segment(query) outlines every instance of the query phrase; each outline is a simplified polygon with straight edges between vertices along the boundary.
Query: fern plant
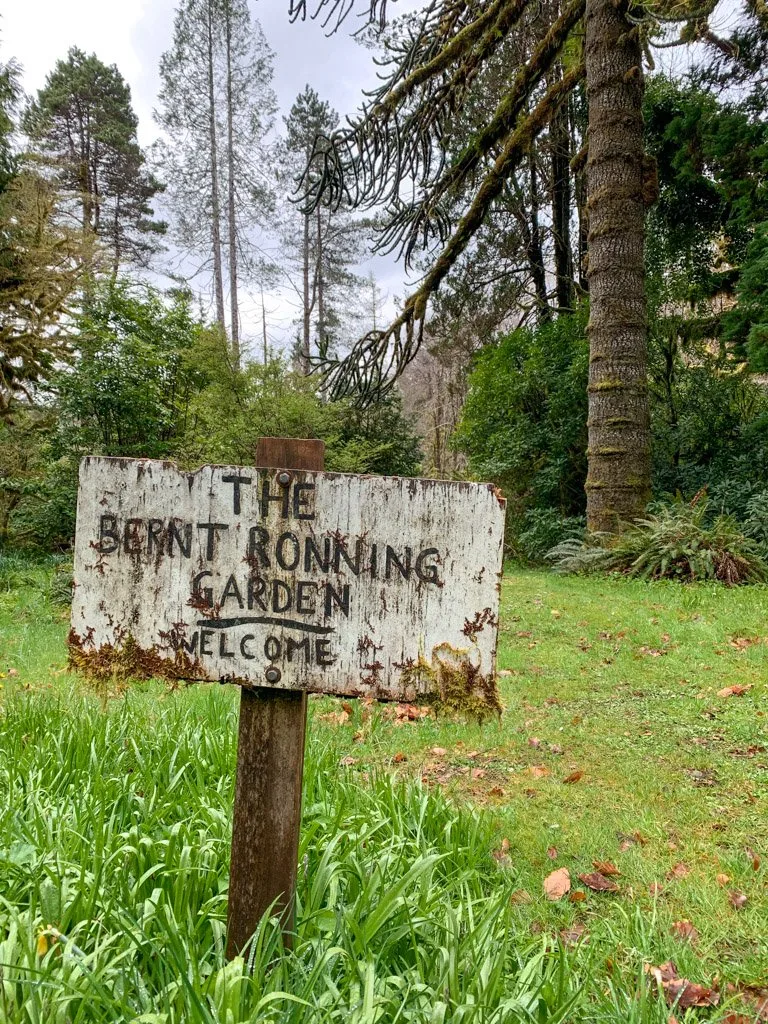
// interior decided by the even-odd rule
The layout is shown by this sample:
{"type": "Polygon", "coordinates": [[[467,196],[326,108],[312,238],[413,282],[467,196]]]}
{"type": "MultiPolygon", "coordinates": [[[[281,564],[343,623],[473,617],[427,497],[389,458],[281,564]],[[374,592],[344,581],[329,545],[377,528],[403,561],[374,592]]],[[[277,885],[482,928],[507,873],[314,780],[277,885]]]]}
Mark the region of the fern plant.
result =
{"type": "Polygon", "coordinates": [[[733,517],[721,514],[709,519],[707,498],[701,493],[689,503],[656,504],[645,518],[636,522],[611,544],[605,536],[590,538],[580,545],[566,542],[553,549],[548,556],[558,572],[620,571],[630,576],[646,579],[673,579],[683,582],[717,580],[728,585],[752,582],[765,582],[768,578],[768,566],[757,543],[746,535],[733,517]]]}

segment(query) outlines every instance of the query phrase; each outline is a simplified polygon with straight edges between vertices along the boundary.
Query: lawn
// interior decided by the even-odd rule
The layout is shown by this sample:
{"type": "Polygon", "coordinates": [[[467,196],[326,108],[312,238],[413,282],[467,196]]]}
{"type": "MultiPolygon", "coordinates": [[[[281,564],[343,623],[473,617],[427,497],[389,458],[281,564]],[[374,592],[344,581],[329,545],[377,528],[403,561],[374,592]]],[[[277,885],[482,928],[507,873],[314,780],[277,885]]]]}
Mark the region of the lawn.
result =
{"type": "Polygon", "coordinates": [[[687,1017],[740,1024],[768,1017],[759,989],[768,983],[768,741],[765,713],[768,658],[768,588],[700,587],[572,578],[510,568],[503,583],[499,669],[505,714],[480,724],[433,716],[418,708],[312,699],[305,786],[297,937],[293,952],[282,952],[275,928],[265,921],[253,949],[254,971],[223,959],[237,693],[231,688],[199,685],[173,691],[155,682],[97,689],[65,672],[66,613],[50,570],[5,562],[0,583],[0,1021],[140,1021],[146,1024],[259,1021],[659,1021],[687,1017]],[[572,889],[557,901],[546,899],[545,879],[565,867],[572,889]],[[670,980],[669,960],[694,988],[670,980]],[[591,889],[607,877],[618,891],[591,889]]]}

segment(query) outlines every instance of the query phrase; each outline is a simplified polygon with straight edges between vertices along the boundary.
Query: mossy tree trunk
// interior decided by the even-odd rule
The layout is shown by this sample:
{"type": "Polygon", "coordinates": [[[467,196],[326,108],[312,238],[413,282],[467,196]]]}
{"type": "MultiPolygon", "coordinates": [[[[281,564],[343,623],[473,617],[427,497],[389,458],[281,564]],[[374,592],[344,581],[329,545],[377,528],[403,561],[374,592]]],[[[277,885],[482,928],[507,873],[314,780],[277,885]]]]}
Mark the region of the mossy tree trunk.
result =
{"type": "Polygon", "coordinates": [[[643,178],[644,168],[642,106],[643,89],[642,56],[637,32],[627,19],[627,0],[586,0],[586,76],[589,113],[587,181],[588,237],[588,275],[591,313],[588,330],[590,346],[588,442],[587,513],[589,530],[615,532],[642,512],[650,495],[650,431],[647,380],[647,328],[643,262],[644,216],[643,178]]]}

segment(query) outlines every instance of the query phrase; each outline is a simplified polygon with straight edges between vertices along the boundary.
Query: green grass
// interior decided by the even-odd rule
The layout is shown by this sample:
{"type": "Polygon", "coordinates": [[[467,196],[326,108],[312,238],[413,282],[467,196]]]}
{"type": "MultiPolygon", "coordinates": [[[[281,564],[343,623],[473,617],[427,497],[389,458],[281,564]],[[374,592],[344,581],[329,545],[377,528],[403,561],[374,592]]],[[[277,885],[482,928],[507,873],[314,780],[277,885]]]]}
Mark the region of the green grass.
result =
{"type": "Polygon", "coordinates": [[[501,720],[477,724],[430,717],[402,721],[391,707],[313,698],[305,780],[297,936],[293,951],[283,952],[275,925],[265,920],[250,952],[254,967],[223,959],[237,695],[228,687],[197,686],[171,692],[158,684],[134,684],[122,696],[93,688],[65,672],[66,610],[53,600],[60,591],[46,569],[0,559],[0,868],[0,1022],[74,1022],[407,1021],[666,1022],[670,1011],[657,996],[643,966],[674,959],[682,976],[707,984],[718,974],[724,998],[716,1010],[687,1011],[717,1022],[729,1014],[725,985],[755,986],[768,981],[768,741],[765,716],[768,591],[576,579],[511,569],[505,580],[499,665],[506,710],[501,720]],[[589,892],[577,879],[595,860],[612,861],[620,871],[616,895],[589,892]],[[542,880],[559,867],[568,867],[580,902],[545,900],[542,880]],[[688,919],[699,933],[695,945],[674,938],[672,925],[688,919]],[[753,687],[742,696],[718,697],[717,690],[737,684],[753,687]],[[748,897],[741,911],[728,901],[732,889],[748,897]],[[560,939],[584,930],[574,947],[560,939]]]}

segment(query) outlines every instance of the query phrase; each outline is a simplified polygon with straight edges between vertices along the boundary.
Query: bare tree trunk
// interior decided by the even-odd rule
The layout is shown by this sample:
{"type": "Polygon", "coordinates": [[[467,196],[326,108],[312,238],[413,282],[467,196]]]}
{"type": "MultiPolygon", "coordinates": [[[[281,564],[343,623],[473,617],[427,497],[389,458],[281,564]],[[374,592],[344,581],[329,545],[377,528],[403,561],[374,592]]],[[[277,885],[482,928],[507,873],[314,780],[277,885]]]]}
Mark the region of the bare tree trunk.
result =
{"type": "Polygon", "coordinates": [[[590,347],[588,438],[587,514],[589,530],[615,532],[642,512],[650,495],[650,432],[647,375],[647,330],[643,259],[644,227],[643,173],[644,162],[642,109],[643,79],[638,30],[626,19],[627,0],[586,0],[586,74],[589,117],[587,178],[588,242],[588,274],[590,289],[590,319],[588,328],[590,347]]]}
{"type": "Polygon", "coordinates": [[[317,278],[318,320],[318,349],[320,354],[323,358],[327,352],[325,314],[324,298],[323,239],[321,208],[318,204],[316,217],[317,239],[317,268],[316,272],[317,278]]]}
{"type": "Polygon", "coordinates": [[[235,178],[232,75],[231,46],[231,10],[228,2],[225,7],[226,29],[227,106],[227,142],[229,264],[231,339],[233,365],[239,368],[241,359],[239,325],[238,279],[235,178]]]}
{"type": "Polygon", "coordinates": [[[303,318],[301,347],[299,355],[299,368],[301,373],[308,374],[309,370],[311,322],[310,271],[310,215],[306,213],[303,216],[303,251],[302,256],[303,264],[302,268],[303,274],[303,318]]]}
{"type": "Polygon", "coordinates": [[[265,367],[268,361],[268,348],[267,325],[263,286],[263,285],[260,286],[261,298],[262,324],[263,346],[263,361],[265,367]]]}
{"type": "Polygon", "coordinates": [[[213,23],[212,0],[207,1],[207,26],[208,60],[207,74],[208,82],[210,155],[211,177],[211,199],[213,266],[214,288],[217,321],[224,334],[226,330],[225,318],[221,242],[221,213],[218,176],[218,152],[216,128],[216,111],[214,81],[213,23]]]}
{"type": "MultiPolygon", "coordinates": [[[[556,299],[558,310],[567,311],[573,307],[573,265],[570,232],[571,200],[570,163],[570,142],[567,104],[562,104],[553,116],[549,131],[552,184],[551,190],[555,272],[556,276],[556,299]]],[[[558,62],[554,71],[553,81],[562,78],[562,68],[558,62]]]]}
{"type": "Polygon", "coordinates": [[[550,319],[551,313],[548,301],[546,281],[546,273],[542,248],[539,215],[540,204],[539,197],[538,178],[533,150],[529,155],[530,213],[530,231],[527,241],[527,255],[532,276],[537,300],[539,322],[545,322],[550,319]]]}

